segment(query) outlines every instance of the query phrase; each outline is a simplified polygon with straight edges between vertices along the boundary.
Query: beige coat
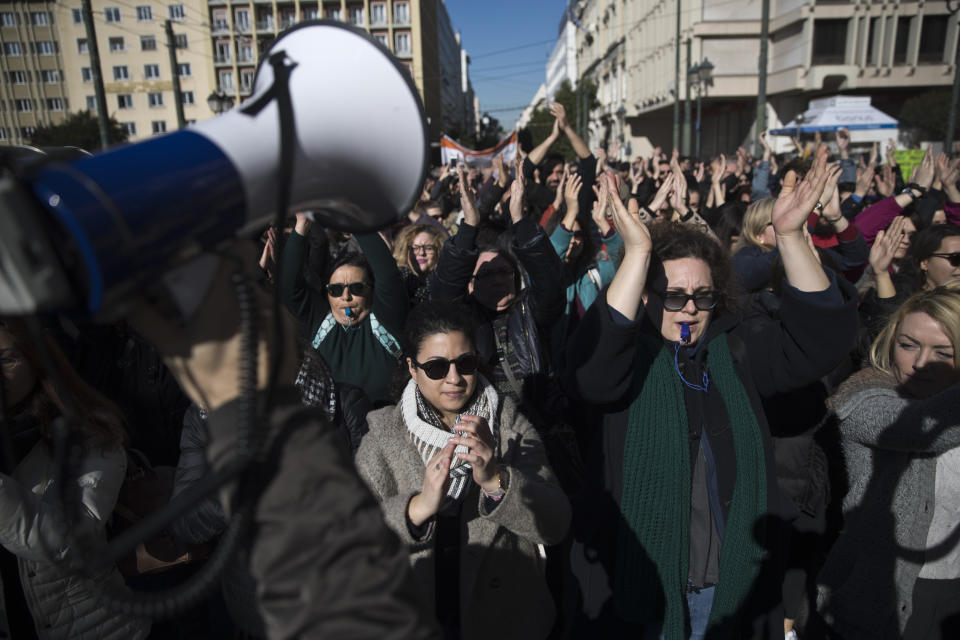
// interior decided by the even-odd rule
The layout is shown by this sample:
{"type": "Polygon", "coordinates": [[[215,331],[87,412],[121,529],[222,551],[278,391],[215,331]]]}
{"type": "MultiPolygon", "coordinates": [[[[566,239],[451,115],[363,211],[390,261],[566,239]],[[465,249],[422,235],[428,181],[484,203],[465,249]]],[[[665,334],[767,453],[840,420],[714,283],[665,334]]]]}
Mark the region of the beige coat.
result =
{"type": "MultiPolygon", "coordinates": [[[[530,422],[517,412],[514,401],[505,398],[499,411],[500,444],[499,461],[509,472],[509,486],[501,502],[489,513],[485,512],[479,487],[471,481],[462,512],[462,527],[467,531],[460,558],[461,630],[463,640],[484,638],[536,640],[548,636],[555,616],[555,606],[545,583],[538,545],[559,543],[568,530],[572,510],[548,463],[543,444],[530,422]]],[[[425,603],[432,612],[435,603],[434,526],[422,540],[415,540],[408,529],[406,513],[409,500],[421,490],[425,467],[404,426],[399,406],[390,406],[368,414],[369,431],[362,440],[356,460],[360,473],[381,503],[387,523],[409,547],[411,564],[425,603]]]]}

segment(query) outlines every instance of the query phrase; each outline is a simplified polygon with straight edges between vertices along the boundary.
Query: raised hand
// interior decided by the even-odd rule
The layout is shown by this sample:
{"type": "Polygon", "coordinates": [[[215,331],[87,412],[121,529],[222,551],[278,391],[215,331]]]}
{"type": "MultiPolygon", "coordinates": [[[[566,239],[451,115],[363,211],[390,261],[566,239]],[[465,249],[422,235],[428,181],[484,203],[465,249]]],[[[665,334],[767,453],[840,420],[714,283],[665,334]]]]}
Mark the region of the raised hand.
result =
{"type": "Polygon", "coordinates": [[[579,174],[574,174],[567,179],[563,191],[563,196],[567,206],[567,217],[569,217],[571,211],[579,212],[579,202],[578,197],[582,187],[582,182],[579,174]]]}
{"type": "MultiPolygon", "coordinates": [[[[631,215],[619,197],[611,198],[614,224],[623,241],[626,251],[640,253],[649,254],[652,248],[652,241],[648,230],[638,215],[631,215]]],[[[601,189],[608,193],[616,187],[612,179],[608,174],[600,177],[602,184],[601,189]]]]}
{"type": "MultiPolygon", "coordinates": [[[[605,216],[608,208],[611,203],[611,192],[615,185],[611,186],[612,181],[607,173],[602,173],[598,175],[596,183],[593,188],[596,198],[596,206],[591,213],[592,216],[605,216]]],[[[613,199],[619,199],[618,197],[613,199]]]]}
{"type": "Polygon", "coordinates": [[[914,180],[917,184],[925,189],[930,187],[933,181],[935,174],[935,165],[931,146],[928,146],[921,162],[918,166],[914,180]]]}
{"type": "Polygon", "coordinates": [[[703,183],[705,176],[705,165],[702,161],[697,166],[696,173],[695,171],[694,177],[698,184],[703,183]]]}
{"type": "Polygon", "coordinates": [[[475,227],[479,224],[480,220],[478,211],[476,207],[476,194],[465,177],[462,165],[457,165],[457,173],[459,180],[460,201],[464,216],[464,222],[469,225],[475,227]]]}
{"type": "Polygon", "coordinates": [[[759,141],[763,149],[763,161],[769,161],[772,154],[772,150],[769,143],[767,139],[768,133],[767,131],[762,131],[759,136],[759,141]]]}
{"type": "Polygon", "coordinates": [[[850,141],[850,132],[845,128],[839,128],[836,133],[836,141],[841,158],[847,158],[850,141]]]}
{"type": "Polygon", "coordinates": [[[725,157],[722,153],[719,158],[714,158],[711,162],[711,181],[714,183],[719,183],[722,179],[726,164],[725,157]]]}
{"type": "Polygon", "coordinates": [[[893,196],[896,183],[896,179],[892,165],[888,163],[882,166],[880,175],[874,178],[877,191],[881,196],[885,198],[893,196]]]}
{"type": "Polygon", "coordinates": [[[675,174],[671,172],[667,175],[649,206],[654,215],[660,215],[660,211],[674,188],[674,182],[676,178],[675,174]]]}
{"type": "Polygon", "coordinates": [[[557,186],[555,196],[553,202],[554,209],[558,209],[563,201],[564,197],[564,186],[569,177],[569,175],[566,165],[560,180],[557,186]]]}
{"type": "Polygon", "coordinates": [[[875,141],[871,147],[868,164],[876,166],[879,158],[879,142],[875,141]]]}
{"type": "Polygon", "coordinates": [[[451,442],[432,457],[426,464],[421,492],[413,497],[408,504],[407,515],[413,525],[420,526],[432,517],[437,514],[449,488],[450,480],[449,473],[456,445],[451,442]]]}
{"type": "Polygon", "coordinates": [[[858,172],[855,193],[862,198],[867,192],[873,182],[876,172],[876,164],[872,162],[859,171],[858,172]]]}
{"type": "Polygon", "coordinates": [[[525,184],[522,169],[521,161],[518,155],[515,167],[516,177],[511,185],[511,196],[509,206],[509,211],[511,219],[514,224],[518,223],[523,217],[525,189],[525,184]]]}
{"type": "Polygon", "coordinates": [[[565,130],[569,125],[566,118],[566,114],[564,106],[558,102],[550,103],[549,109],[551,113],[556,119],[555,123],[560,130],[565,130]]]}
{"type": "Polygon", "coordinates": [[[778,237],[797,235],[801,233],[806,222],[823,192],[830,176],[827,169],[827,149],[822,146],[817,149],[813,165],[802,181],[798,183],[794,189],[788,193],[781,193],[774,205],[772,213],[772,221],[774,229],[778,237]]]}
{"type": "Polygon", "coordinates": [[[505,189],[507,187],[509,180],[509,175],[505,168],[504,162],[502,154],[497,154],[492,161],[493,168],[497,175],[497,182],[500,187],[505,189]]]}
{"type": "Polygon", "coordinates": [[[879,231],[869,252],[869,264],[874,274],[886,273],[895,257],[898,248],[902,241],[905,234],[904,228],[907,218],[903,216],[896,216],[887,229],[879,231]]]}
{"type": "Polygon", "coordinates": [[[688,212],[687,197],[688,186],[685,177],[681,174],[674,173],[673,178],[673,188],[669,200],[671,206],[676,214],[683,216],[688,212]]]}

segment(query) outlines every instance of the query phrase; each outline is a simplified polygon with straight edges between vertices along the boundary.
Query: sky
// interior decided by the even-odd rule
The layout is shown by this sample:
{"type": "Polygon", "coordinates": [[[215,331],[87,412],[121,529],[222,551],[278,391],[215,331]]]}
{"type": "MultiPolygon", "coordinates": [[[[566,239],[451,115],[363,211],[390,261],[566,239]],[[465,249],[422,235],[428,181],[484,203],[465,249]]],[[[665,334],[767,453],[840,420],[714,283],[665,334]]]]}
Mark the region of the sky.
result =
{"type": "Polygon", "coordinates": [[[498,119],[505,131],[511,130],[521,111],[533,98],[538,88],[545,80],[546,62],[557,40],[560,22],[567,0],[444,0],[454,29],[461,33],[462,44],[471,59],[470,74],[473,87],[480,103],[480,114],[486,112],[498,119]]]}

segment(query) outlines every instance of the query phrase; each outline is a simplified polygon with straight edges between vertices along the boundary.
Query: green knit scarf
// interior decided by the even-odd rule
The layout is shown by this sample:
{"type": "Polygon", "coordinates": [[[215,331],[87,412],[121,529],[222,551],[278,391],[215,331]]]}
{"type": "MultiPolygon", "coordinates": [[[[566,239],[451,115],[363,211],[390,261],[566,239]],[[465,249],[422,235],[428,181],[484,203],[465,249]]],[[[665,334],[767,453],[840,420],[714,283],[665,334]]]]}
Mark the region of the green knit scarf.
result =
{"type": "MultiPolygon", "coordinates": [[[[685,596],[688,575],[691,495],[688,423],[683,387],[675,367],[674,354],[661,341],[643,337],[639,344],[635,380],[636,395],[630,409],[623,459],[622,517],[618,532],[615,601],[619,617],[652,626],[662,620],[665,640],[678,640],[689,637],[685,596]]],[[[708,344],[707,364],[713,393],[720,392],[732,426],[737,468],[732,505],[729,511],[720,555],[719,576],[708,627],[714,637],[732,637],[738,625],[738,615],[760,571],[764,540],[754,540],[754,527],[766,510],[766,469],[761,433],[748,396],[735,371],[726,335],[721,333],[708,344]]]]}

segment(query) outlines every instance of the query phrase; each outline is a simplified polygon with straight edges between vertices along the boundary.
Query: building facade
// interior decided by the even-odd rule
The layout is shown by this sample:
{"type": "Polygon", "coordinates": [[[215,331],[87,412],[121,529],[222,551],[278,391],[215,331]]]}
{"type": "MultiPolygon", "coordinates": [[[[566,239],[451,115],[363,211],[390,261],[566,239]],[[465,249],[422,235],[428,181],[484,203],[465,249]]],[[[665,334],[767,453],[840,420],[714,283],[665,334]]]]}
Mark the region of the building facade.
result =
{"type": "MultiPolygon", "coordinates": [[[[598,84],[601,107],[591,115],[590,145],[622,141],[636,154],[648,152],[652,146],[671,147],[673,142],[673,116],[678,6],[680,11],[680,100],[688,97],[687,69],[707,58],[714,66],[712,84],[705,88],[701,134],[703,155],[732,151],[752,133],[758,87],[761,22],[761,0],[583,0],[578,5],[577,51],[581,77],[588,76],[598,84]]],[[[950,14],[945,2],[890,2],[791,0],[770,0],[767,93],[773,119],[767,127],[786,122],[805,109],[810,99],[839,94],[871,96],[873,105],[896,117],[902,102],[919,91],[952,85],[958,28],[957,16],[950,14]]],[[[694,120],[691,137],[697,133],[694,120]]],[[[697,92],[688,92],[692,101],[697,92]]]]}
{"type": "MultiPolygon", "coordinates": [[[[476,128],[476,102],[469,76],[469,57],[462,47],[442,0],[180,0],[175,2],[94,0],[92,5],[108,113],[127,128],[131,141],[175,130],[178,126],[173,91],[173,73],[180,75],[185,120],[192,122],[213,116],[206,97],[218,89],[238,103],[251,95],[256,68],[261,56],[283,30],[303,20],[324,18],[345,21],[367,31],[399,59],[410,73],[423,100],[432,138],[436,142],[443,131],[468,131],[476,128]],[[171,67],[164,28],[167,19],[172,21],[177,69],[171,67]]],[[[61,122],[69,111],[96,110],[93,76],[80,0],[20,2],[0,2],[0,144],[26,144],[36,126],[61,122]]]]}

